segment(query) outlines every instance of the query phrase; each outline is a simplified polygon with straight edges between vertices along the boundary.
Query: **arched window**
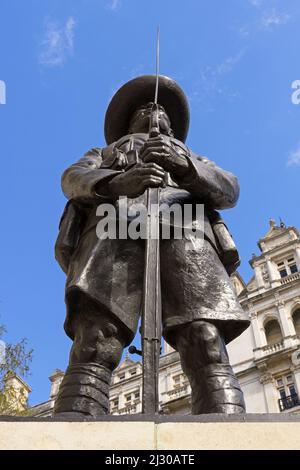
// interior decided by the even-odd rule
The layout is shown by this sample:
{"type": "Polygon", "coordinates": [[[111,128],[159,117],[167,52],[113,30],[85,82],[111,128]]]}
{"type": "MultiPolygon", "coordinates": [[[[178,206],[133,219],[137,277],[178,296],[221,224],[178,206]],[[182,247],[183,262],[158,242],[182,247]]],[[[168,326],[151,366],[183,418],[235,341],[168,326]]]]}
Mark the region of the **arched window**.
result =
{"type": "Polygon", "coordinates": [[[293,314],[293,320],[294,326],[296,333],[296,334],[300,336],[300,308],[297,308],[293,314]]]}
{"type": "Polygon", "coordinates": [[[280,326],[277,320],[271,320],[266,323],[265,327],[265,331],[267,342],[268,345],[274,344],[279,342],[283,339],[280,326]]]}

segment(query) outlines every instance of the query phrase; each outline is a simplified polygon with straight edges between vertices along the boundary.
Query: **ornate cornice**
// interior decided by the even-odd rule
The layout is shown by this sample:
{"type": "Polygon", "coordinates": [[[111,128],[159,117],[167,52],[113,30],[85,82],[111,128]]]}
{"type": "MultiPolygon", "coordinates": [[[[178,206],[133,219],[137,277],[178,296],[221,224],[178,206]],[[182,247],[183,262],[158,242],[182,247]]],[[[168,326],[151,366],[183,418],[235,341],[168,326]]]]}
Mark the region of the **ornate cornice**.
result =
{"type": "Polygon", "coordinates": [[[273,376],[269,373],[267,373],[263,375],[260,378],[260,383],[264,385],[270,383],[272,383],[274,381],[273,376]]]}

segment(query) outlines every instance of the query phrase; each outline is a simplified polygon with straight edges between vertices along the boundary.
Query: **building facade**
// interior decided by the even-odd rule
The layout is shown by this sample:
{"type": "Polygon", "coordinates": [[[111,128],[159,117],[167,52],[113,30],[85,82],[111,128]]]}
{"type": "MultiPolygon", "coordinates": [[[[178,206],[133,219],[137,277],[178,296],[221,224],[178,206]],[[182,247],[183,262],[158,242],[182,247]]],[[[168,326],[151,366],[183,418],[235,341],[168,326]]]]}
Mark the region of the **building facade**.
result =
{"type": "Polygon", "coordinates": [[[259,255],[253,255],[250,264],[254,271],[254,275],[246,285],[237,272],[231,277],[238,294],[242,307],[248,314],[252,324],[249,329],[229,345],[229,354],[245,396],[247,412],[255,413],[297,412],[300,408],[299,396],[300,388],[300,246],[299,233],[295,227],[286,227],[282,222],[279,226],[271,219],[269,230],[265,236],[258,241],[259,255]]]}
{"type": "MultiPolygon", "coordinates": [[[[237,272],[232,275],[232,281],[242,306],[249,316],[252,324],[243,334],[228,345],[230,361],[239,380],[245,397],[247,413],[261,413],[300,412],[299,394],[300,390],[300,239],[298,231],[295,227],[286,227],[282,222],[278,227],[272,219],[266,235],[258,241],[260,255],[253,255],[250,264],[254,272],[253,276],[247,284],[237,272]]],[[[191,389],[188,380],[182,371],[178,354],[165,342],[164,352],[160,359],[159,386],[161,412],[165,414],[189,414],[191,389]]],[[[142,412],[142,365],[140,361],[134,361],[127,355],[125,359],[114,372],[110,392],[110,405],[111,413],[117,415],[142,412]]],[[[33,416],[49,416],[63,375],[62,371],[56,370],[50,378],[52,384],[50,400],[31,409],[33,416]]]]}
{"type": "Polygon", "coordinates": [[[16,373],[10,372],[5,375],[4,381],[4,388],[0,396],[0,415],[26,415],[28,408],[28,399],[29,395],[32,391],[29,385],[20,377],[16,373]]]}

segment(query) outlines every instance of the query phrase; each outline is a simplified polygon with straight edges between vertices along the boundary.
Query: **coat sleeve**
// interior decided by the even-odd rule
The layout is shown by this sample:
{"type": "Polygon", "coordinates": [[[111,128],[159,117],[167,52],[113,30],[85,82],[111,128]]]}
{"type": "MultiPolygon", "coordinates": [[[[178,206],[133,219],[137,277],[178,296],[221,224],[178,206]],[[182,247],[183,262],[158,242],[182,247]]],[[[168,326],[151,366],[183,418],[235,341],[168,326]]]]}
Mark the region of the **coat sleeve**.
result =
{"type": "Polygon", "coordinates": [[[239,197],[239,186],[237,178],[232,174],[220,168],[216,164],[205,157],[198,156],[192,153],[189,158],[190,171],[188,177],[178,183],[180,187],[187,190],[195,196],[200,198],[212,208],[217,209],[224,209],[234,207],[239,197]]]}
{"type": "Polygon", "coordinates": [[[100,198],[109,198],[106,196],[98,193],[101,186],[105,187],[105,185],[111,178],[120,173],[120,171],[105,168],[101,168],[102,160],[101,149],[95,148],[88,152],[77,162],[65,170],[62,176],[62,189],[66,197],[70,199],[86,202],[100,198]],[[96,194],[95,187],[97,184],[97,192],[96,194]]]}

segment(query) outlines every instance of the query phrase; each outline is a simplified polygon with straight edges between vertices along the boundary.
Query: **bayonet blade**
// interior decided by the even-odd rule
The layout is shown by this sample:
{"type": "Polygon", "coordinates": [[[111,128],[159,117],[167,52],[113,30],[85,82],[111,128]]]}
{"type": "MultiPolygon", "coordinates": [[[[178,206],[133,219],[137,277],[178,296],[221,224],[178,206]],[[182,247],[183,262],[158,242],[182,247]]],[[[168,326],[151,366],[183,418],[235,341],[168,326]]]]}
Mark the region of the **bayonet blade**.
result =
{"type": "Polygon", "coordinates": [[[154,104],[158,104],[158,95],[159,77],[160,57],[160,29],[158,25],[157,30],[156,50],[156,80],[155,91],[154,104]]]}

